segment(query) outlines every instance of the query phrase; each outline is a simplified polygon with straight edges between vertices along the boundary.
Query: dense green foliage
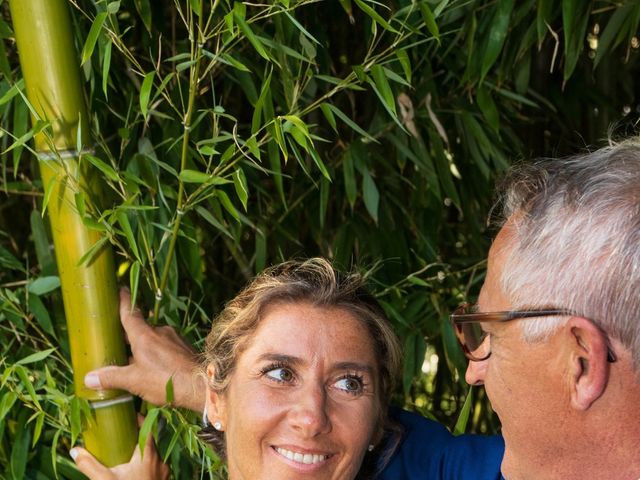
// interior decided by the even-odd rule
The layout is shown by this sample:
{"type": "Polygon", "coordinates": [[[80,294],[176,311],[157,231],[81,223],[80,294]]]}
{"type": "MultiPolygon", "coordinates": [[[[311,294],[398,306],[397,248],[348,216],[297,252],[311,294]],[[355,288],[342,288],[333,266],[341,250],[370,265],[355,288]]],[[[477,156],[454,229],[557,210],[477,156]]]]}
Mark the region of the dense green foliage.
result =
{"type": "MultiPolygon", "coordinates": [[[[453,427],[468,389],[462,380],[465,364],[445,317],[454,306],[478,293],[491,234],[485,225],[495,180],[513,160],[568,152],[604,140],[612,122],[619,132],[633,129],[640,114],[637,89],[640,3],[575,0],[468,1],[446,0],[375,2],[367,0],[279,0],[262,4],[197,0],[69,0],[91,119],[92,153],[81,157],[104,178],[105,198],[78,197],[77,207],[87,226],[105,234],[99,248],[114,246],[122,282],[130,285],[139,303],[150,308],[157,323],[172,325],[198,345],[216,311],[258,270],[291,257],[328,256],[345,269],[354,265],[366,272],[405,346],[404,376],[399,381],[397,402],[417,409],[453,427]]],[[[83,404],[73,396],[64,317],[43,207],[47,200],[29,144],[32,136],[7,5],[1,1],[0,96],[2,171],[0,218],[0,460],[6,478],[78,477],[64,457],[80,431],[83,404]]],[[[176,478],[198,478],[201,465],[216,479],[215,457],[195,439],[195,416],[162,408],[151,412],[168,420],[160,448],[169,455],[176,478]]],[[[485,432],[499,428],[479,390],[466,429],[485,432]]]]}

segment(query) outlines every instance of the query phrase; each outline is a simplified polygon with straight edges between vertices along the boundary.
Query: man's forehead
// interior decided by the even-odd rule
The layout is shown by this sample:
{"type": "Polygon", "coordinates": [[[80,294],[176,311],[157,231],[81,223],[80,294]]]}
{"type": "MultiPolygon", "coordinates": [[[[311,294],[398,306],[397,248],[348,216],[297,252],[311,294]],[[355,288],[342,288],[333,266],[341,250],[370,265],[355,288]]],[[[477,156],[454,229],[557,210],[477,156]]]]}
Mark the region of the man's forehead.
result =
{"type": "Polygon", "coordinates": [[[494,239],[489,252],[489,260],[494,259],[498,257],[502,258],[504,255],[508,255],[515,245],[518,234],[517,231],[517,218],[511,216],[502,227],[494,239]]]}

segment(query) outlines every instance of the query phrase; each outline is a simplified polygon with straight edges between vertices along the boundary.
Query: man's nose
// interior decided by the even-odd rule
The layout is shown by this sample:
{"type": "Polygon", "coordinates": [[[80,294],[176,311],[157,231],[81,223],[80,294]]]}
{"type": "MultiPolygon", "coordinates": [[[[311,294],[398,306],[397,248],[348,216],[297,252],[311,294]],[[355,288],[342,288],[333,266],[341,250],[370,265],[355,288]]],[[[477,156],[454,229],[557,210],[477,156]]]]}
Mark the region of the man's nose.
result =
{"type": "Polygon", "coordinates": [[[488,359],[480,361],[469,361],[466,372],[465,377],[466,382],[470,385],[474,385],[479,386],[484,384],[484,381],[488,363],[488,359]]]}
{"type": "Polygon", "coordinates": [[[329,404],[330,400],[325,389],[319,386],[310,386],[300,390],[296,403],[291,410],[289,416],[291,426],[305,438],[312,438],[320,434],[327,433],[331,430],[331,421],[329,409],[329,404]]]}

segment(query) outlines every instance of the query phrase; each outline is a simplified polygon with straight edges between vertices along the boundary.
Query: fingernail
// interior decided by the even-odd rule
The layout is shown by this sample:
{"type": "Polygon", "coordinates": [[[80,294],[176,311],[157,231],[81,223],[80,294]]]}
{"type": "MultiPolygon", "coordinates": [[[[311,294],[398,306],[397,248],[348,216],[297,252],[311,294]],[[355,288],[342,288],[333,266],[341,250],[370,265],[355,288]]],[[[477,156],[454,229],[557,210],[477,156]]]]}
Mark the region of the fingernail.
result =
{"type": "Polygon", "coordinates": [[[76,448],[72,448],[69,452],[70,457],[75,461],[77,458],[79,454],[79,452],[76,448]]]}
{"type": "Polygon", "coordinates": [[[93,389],[97,389],[101,388],[101,385],[99,377],[97,374],[91,372],[87,374],[86,374],[84,378],[84,383],[86,387],[93,389]]]}

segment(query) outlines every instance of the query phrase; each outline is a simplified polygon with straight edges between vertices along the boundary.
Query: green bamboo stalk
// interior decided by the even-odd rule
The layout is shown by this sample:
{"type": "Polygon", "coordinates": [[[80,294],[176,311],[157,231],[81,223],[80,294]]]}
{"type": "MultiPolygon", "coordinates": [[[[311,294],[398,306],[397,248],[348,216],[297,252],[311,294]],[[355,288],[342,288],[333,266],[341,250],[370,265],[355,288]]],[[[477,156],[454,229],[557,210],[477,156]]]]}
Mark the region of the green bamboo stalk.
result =
{"type": "Polygon", "coordinates": [[[37,119],[49,121],[52,126],[34,136],[43,184],[51,191],[47,207],[51,225],[68,329],[76,395],[90,401],[94,417],[83,433],[85,445],[102,463],[111,466],[128,461],[137,442],[137,429],[132,397],[123,392],[111,390],[93,391],[84,387],[83,378],[88,371],[101,366],[126,363],[127,359],[123,335],[118,316],[118,295],[113,256],[111,248],[105,248],[87,265],[80,265],[79,260],[100,238],[100,234],[84,225],[75,206],[75,195],[81,190],[88,198],[96,195],[94,184],[80,165],[78,147],[88,145],[88,124],[79,72],[79,62],[73,42],[72,29],[66,0],[10,0],[10,7],[27,97],[35,112],[31,119],[35,126],[37,119]]]}

